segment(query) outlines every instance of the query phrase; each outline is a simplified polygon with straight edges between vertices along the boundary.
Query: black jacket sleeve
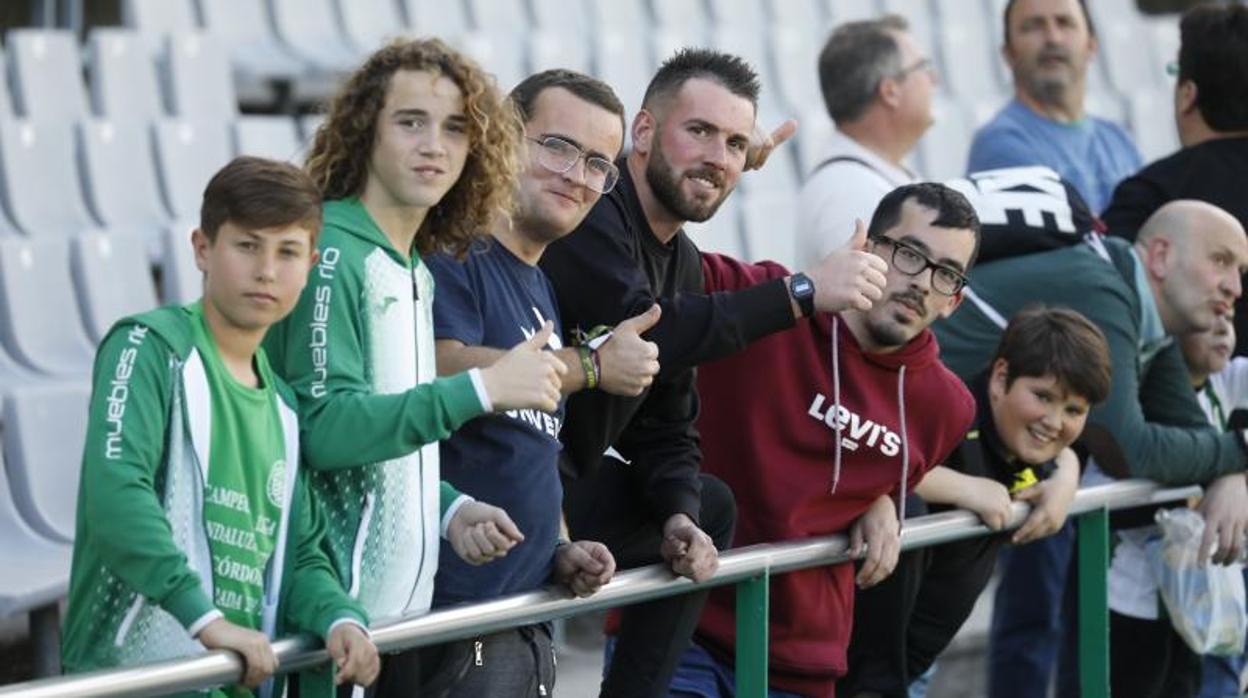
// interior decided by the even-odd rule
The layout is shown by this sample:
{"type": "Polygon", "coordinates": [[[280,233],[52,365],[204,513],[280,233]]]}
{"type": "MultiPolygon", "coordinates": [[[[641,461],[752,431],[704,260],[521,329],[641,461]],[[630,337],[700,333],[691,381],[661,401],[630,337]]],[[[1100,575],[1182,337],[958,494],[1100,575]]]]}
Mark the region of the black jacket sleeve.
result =
{"type": "MultiPolygon", "coordinates": [[[[637,234],[629,226],[620,203],[615,198],[601,200],[577,231],[546,249],[541,265],[555,286],[565,327],[587,331],[599,325],[612,326],[647,309],[657,301],[663,310],[659,322],[646,335],[659,346],[662,371],[676,371],[737,352],[755,339],[791,327],[794,323],[787,287],[778,279],[737,291],[707,294],[688,290],[677,290],[672,294],[655,293],[644,270],[637,234]]],[[[676,254],[693,258],[682,262],[700,266],[695,247],[684,238],[678,238],[676,254]]]]}

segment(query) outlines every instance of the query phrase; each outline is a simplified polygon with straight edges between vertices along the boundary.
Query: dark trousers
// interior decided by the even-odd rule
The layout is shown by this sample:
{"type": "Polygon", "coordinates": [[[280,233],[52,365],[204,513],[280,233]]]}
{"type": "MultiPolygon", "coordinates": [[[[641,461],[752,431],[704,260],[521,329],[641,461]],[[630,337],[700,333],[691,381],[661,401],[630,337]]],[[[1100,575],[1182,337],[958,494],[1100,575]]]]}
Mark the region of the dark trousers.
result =
{"type": "Polygon", "coordinates": [[[1079,691],[1077,658],[1077,575],[1074,570],[1076,539],[1076,531],[1072,521],[1067,521],[1063,528],[1053,535],[1028,544],[1003,550],[1000,559],[1001,580],[995,596],[989,643],[989,698],[1046,698],[1055,664],[1057,668],[1056,695],[1062,698],[1077,698],[1079,691]]]}
{"type": "Polygon", "coordinates": [[[874,587],[855,592],[853,629],[847,655],[848,673],[837,682],[838,695],[853,696],[861,692],[877,694],[886,698],[906,698],[910,683],[929,669],[969,616],[978,597],[990,579],[1004,538],[995,535],[917,549],[902,554],[892,575],[874,587]]]}
{"type": "Polygon", "coordinates": [[[1129,617],[1110,611],[1110,676],[1112,696],[1126,698],[1195,698],[1200,690],[1201,680],[1201,657],[1191,650],[1173,628],[1168,619],[1146,620],[1129,617]]]}
{"type": "MultiPolygon", "coordinates": [[[[597,471],[587,477],[565,478],[564,511],[572,538],[598,541],[608,545],[620,570],[661,562],[662,522],[654,520],[642,498],[639,475],[633,467],[607,458],[597,471]]],[[[603,681],[600,695],[604,697],[666,696],[670,681],[680,657],[689,644],[708,594],[702,591],[634,605],[623,608],[615,653],[603,681]]],[[[736,517],[735,501],[729,488],[717,478],[701,473],[701,509],[698,516],[701,527],[721,551],[729,548],[736,517]]]]}

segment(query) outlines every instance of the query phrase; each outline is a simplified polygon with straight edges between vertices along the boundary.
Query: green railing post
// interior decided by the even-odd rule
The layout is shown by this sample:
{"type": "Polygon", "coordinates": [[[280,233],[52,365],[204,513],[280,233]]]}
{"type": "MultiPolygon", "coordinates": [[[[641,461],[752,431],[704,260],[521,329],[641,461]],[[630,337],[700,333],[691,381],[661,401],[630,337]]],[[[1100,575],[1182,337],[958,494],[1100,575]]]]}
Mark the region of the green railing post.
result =
{"type": "Polygon", "coordinates": [[[1078,539],[1078,609],[1080,686],[1082,698],[1108,698],[1110,689],[1109,668],[1109,627],[1107,582],[1109,557],[1108,509],[1101,509],[1086,513],[1077,519],[1078,539]]]}
{"type": "Polygon", "coordinates": [[[769,574],[765,571],[762,575],[739,582],[736,586],[736,655],[735,660],[736,682],[736,694],[738,698],[766,698],[767,692],[769,593],[769,574]]]}

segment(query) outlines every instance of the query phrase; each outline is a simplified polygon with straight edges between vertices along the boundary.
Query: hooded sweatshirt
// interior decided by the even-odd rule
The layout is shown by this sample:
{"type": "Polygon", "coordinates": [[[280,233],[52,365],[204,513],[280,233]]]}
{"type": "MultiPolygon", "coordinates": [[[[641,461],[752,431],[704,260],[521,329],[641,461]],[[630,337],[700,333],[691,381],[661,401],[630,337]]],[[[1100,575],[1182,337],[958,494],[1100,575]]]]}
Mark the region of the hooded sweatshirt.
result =
{"type": "MultiPolygon", "coordinates": [[[[866,353],[839,316],[821,314],[788,330],[756,341],[740,354],[700,367],[698,385],[703,407],[697,428],[703,435],[703,469],[728,483],[739,501],[735,545],[740,546],[825,535],[848,530],[881,494],[902,500],[900,482],[910,491],[928,469],[943,461],[960,443],[974,420],[975,404],[965,385],[940,362],[936,338],[927,329],[894,353],[866,353]],[[840,444],[834,436],[836,425],[840,426],[840,444]]],[[[846,672],[846,651],[853,617],[854,571],[852,563],[790,572],[772,579],[769,650],[770,686],[811,696],[833,696],[835,679],[846,672]]],[[[735,598],[731,589],[717,589],[711,595],[698,628],[699,641],[724,658],[732,658],[735,647],[735,598]]],[[[750,265],[717,255],[703,254],[707,291],[730,290],[785,276],[790,272],[773,263],[750,265]]]]}
{"type": "Polygon", "coordinates": [[[328,516],[331,557],[343,583],[376,622],[430,609],[440,536],[457,507],[466,499],[440,480],[438,442],[465,422],[485,412],[477,371],[436,379],[432,310],[434,280],[413,249],[410,257],[397,253],[357,198],[326,202],[324,209],[324,229],[319,242],[320,259],[292,314],[269,330],[265,343],[274,370],[288,381],[298,396],[303,452],[312,491],[322,501],[328,516]]]}
{"type": "MultiPolygon", "coordinates": [[[[260,630],[273,639],[292,632],[314,632],[324,639],[339,621],[367,622],[361,609],[344,594],[323,551],[324,520],[303,484],[293,394],[271,373],[263,351],[256,352],[255,365],[264,387],[255,390],[228,383],[227,373],[204,325],[199,303],[184,307],[170,306],[119,321],[103,340],[95,362],[93,393],[79,489],[76,537],[63,644],[63,662],[68,673],[197,655],[205,650],[193,636],[218,617],[260,630]],[[230,394],[242,391],[263,405],[244,414],[230,394]]],[[[331,695],[333,690],[327,666],[302,682],[303,695],[331,695]]],[[[284,677],[278,677],[261,695],[280,695],[284,677]]],[[[229,695],[250,694],[234,686],[229,695]]]]}

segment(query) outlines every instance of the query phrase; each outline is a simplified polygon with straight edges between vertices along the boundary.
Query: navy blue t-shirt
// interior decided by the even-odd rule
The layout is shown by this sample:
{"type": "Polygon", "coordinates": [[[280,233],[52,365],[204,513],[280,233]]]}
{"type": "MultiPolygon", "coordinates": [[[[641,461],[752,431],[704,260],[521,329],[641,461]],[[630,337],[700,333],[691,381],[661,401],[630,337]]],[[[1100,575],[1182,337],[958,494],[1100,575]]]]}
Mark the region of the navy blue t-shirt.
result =
{"type": "MultiPolygon", "coordinates": [[[[549,580],[558,533],[563,491],[558,474],[559,430],[563,422],[563,402],[554,414],[525,409],[483,416],[466,423],[440,446],[441,478],[477,500],[505,509],[526,538],[501,559],[482,566],[467,565],[448,545],[442,545],[433,601],[435,607],[534,590],[549,580]]],[[[462,263],[444,255],[432,255],[425,260],[435,280],[434,322],[436,339],[458,340],[466,345],[509,349],[535,333],[547,319],[556,323],[548,348],[561,348],[561,330],[553,287],[541,270],[522,261],[493,239],[477,244],[462,263]]]]}

